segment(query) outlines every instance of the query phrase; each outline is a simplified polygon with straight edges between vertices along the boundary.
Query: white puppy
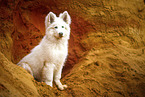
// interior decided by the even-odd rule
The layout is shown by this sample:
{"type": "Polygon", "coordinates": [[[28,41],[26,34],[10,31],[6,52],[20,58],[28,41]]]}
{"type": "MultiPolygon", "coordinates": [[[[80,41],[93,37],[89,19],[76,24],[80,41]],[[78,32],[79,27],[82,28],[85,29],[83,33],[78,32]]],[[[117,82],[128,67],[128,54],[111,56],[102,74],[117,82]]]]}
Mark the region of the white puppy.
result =
{"type": "Polygon", "coordinates": [[[70,26],[71,20],[70,16],[67,11],[65,11],[58,16],[57,18],[55,14],[51,12],[46,16],[45,21],[46,34],[43,38],[41,42],[33,49],[32,49],[30,53],[21,60],[18,64],[20,66],[24,68],[39,81],[44,82],[48,85],[53,86],[52,82],[54,80],[59,89],[62,90],[65,88],[67,88],[67,85],[62,85],[62,83],[60,82],[62,70],[63,67],[68,54],[68,42],[70,35],[70,26]]]}

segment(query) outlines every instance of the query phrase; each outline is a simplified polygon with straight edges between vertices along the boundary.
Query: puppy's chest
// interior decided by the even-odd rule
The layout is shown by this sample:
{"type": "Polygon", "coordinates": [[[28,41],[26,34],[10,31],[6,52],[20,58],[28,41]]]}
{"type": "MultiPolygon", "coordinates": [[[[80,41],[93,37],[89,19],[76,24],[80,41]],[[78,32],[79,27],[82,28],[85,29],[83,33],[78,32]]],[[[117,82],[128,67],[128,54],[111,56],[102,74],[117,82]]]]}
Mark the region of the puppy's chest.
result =
{"type": "Polygon", "coordinates": [[[67,52],[67,49],[65,48],[54,48],[54,50],[53,48],[51,53],[55,58],[56,56],[60,58],[61,57],[62,57],[66,56],[67,52]]]}
{"type": "Polygon", "coordinates": [[[47,52],[47,54],[50,60],[53,61],[60,61],[60,62],[64,60],[65,60],[65,59],[67,55],[67,51],[68,53],[67,48],[66,46],[55,46],[50,48],[49,48],[47,52]]]}

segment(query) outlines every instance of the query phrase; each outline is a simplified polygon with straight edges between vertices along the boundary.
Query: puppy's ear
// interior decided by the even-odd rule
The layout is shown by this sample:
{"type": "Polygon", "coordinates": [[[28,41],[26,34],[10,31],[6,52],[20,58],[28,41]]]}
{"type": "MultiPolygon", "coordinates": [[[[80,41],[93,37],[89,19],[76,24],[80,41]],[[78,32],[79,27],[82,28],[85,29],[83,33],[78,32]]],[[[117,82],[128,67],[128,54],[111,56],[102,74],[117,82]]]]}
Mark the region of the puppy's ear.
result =
{"type": "Polygon", "coordinates": [[[47,16],[45,18],[45,28],[46,28],[55,21],[56,17],[56,16],[53,12],[49,12],[47,16]]]}
{"type": "Polygon", "coordinates": [[[71,24],[71,18],[67,11],[65,11],[58,16],[63,19],[63,21],[67,23],[67,24],[71,24]]]}

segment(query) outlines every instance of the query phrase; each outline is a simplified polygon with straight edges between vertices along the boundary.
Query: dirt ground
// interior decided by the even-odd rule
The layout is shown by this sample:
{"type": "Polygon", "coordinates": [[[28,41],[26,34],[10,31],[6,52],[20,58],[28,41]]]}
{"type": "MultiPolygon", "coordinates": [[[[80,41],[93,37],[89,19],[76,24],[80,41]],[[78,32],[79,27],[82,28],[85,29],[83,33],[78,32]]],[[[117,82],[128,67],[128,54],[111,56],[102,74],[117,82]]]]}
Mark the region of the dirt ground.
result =
{"type": "Polygon", "coordinates": [[[145,1],[143,0],[75,0],[8,0],[0,0],[0,45],[0,96],[3,97],[69,97],[145,97],[145,29],[145,1]],[[44,21],[46,15],[51,11],[58,14],[66,10],[68,11],[72,19],[71,30],[71,34],[69,42],[69,53],[62,75],[62,83],[67,84],[68,88],[63,91],[58,90],[56,86],[52,88],[44,83],[38,82],[26,71],[22,68],[16,65],[22,57],[29,53],[32,48],[37,45],[45,34],[44,21]]]}

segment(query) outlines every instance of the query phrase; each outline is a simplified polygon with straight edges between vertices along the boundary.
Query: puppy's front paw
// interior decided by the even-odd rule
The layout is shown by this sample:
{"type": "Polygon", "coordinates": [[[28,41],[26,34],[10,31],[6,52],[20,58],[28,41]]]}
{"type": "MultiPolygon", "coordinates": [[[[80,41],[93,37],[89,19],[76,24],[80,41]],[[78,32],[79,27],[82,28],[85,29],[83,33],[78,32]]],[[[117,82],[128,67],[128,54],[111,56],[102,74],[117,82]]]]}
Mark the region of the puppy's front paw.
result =
{"type": "Polygon", "coordinates": [[[52,82],[45,82],[46,84],[52,87],[53,87],[52,84],[52,82]]]}
{"type": "Polygon", "coordinates": [[[62,85],[57,87],[61,90],[63,90],[67,88],[67,85],[62,85]]]}

